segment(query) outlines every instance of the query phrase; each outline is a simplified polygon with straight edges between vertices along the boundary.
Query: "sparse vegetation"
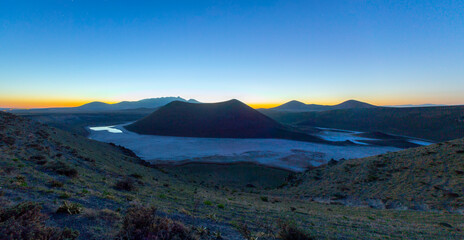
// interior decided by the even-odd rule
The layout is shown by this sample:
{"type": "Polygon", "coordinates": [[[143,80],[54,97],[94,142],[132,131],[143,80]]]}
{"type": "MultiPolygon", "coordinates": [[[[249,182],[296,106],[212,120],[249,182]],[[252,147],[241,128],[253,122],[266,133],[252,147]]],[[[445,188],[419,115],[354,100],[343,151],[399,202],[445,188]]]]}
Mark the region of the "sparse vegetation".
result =
{"type": "Polygon", "coordinates": [[[172,240],[176,239],[181,240],[194,240],[199,239],[192,230],[186,227],[181,223],[174,221],[170,219],[156,216],[156,208],[152,207],[134,206],[127,210],[126,216],[124,216],[122,229],[118,235],[118,239],[129,240],[143,239],[152,240],[172,240]]]}
{"type": "Polygon", "coordinates": [[[82,211],[82,207],[80,204],[66,201],[63,201],[62,205],[58,208],[56,212],[59,213],[63,213],[72,215],[76,214],[80,214],[82,211]]]}
{"type": "Polygon", "coordinates": [[[306,233],[296,227],[292,224],[286,222],[282,222],[278,224],[280,229],[277,237],[283,240],[312,240],[316,238],[311,237],[306,233]]]}
{"type": "Polygon", "coordinates": [[[65,239],[75,239],[79,236],[78,232],[67,228],[63,229],[46,226],[45,223],[48,218],[45,214],[41,213],[41,206],[32,202],[24,202],[8,208],[0,207],[0,239],[54,239],[58,240],[65,239]]]}
{"type": "Polygon", "coordinates": [[[56,180],[53,180],[49,181],[49,186],[53,188],[60,188],[64,186],[64,183],[56,180]]]}
{"type": "MultiPolygon", "coordinates": [[[[239,232],[230,225],[234,222],[245,222],[253,238],[273,240],[280,231],[275,223],[284,216],[293,222],[296,228],[307,232],[319,239],[377,239],[410,237],[414,239],[462,239],[464,216],[445,212],[438,213],[427,210],[413,210],[393,211],[388,208],[403,208],[399,203],[388,200],[397,191],[392,191],[379,202],[385,203],[386,210],[376,210],[368,207],[356,208],[332,204],[334,200],[358,192],[355,182],[345,180],[347,174],[359,174],[359,184],[365,188],[373,187],[377,191],[383,191],[382,186],[395,187],[387,183],[392,179],[406,180],[398,175],[403,171],[412,171],[417,179],[417,189],[432,190],[430,199],[442,199],[456,207],[462,206],[462,194],[456,186],[460,186],[464,167],[458,159],[457,151],[464,149],[461,141],[440,144],[450,153],[437,149],[431,149],[432,155],[423,150],[413,159],[421,164],[414,165],[396,164],[390,169],[388,164],[382,167],[391,177],[381,172],[376,173],[383,181],[365,182],[369,168],[363,161],[349,160],[334,165],[329,173],[324,167],[312,169],[305,173],[292,175],[292,183],[284,182],[290,172],[248,164],[224,165],[191,164],[175,168],[169,167],[165,174],[157,168],[140,164],[140,160],[125,154],[117,147],[76,136],[26,120],[22,122],[19,117],[14,123],[0,131],[4,135],[15,136],[15,142],[12,146],[0,144],[2,155],[0,159],[0,206],[17,203],[26,200],[38,201],[44,206],[42,213],[54,216],[49,221],[54,226],[67,226],[81,231],[81,239],[113,239],[123,231],[124,213],[131,203],[149,203],[160,207],[155,219],[171,218],[184,222],[183,227],[195,237],[208,240],[220,237],[227,239],[239,237],[239,232]],[[63,162],[78,172],[78,177],[67,177],[46,167],[56,161],[63,162]],[[127,174],[137,188],[137,192],[115,189],[116,181],[126,179],[120,174],[127,174]],[[331,193],[322,205],[307,191],[318,185],[331,193]],[[73,207],[63,207],[64,212],[56,215],[56,210],[63,205],[60,195],[68,195],[68,205],[80,203],[81,214],[70,215],[68,209],[72,212],[73,207]],[[430,183],[420,175],[422,169],[436,169],[437,182],[430,183]],[[30,156],[41,155],[46,156],[47,164],[40,165],[28,160],[30,156]],[[34,133],[39,129],[44,129],[50,135],[45,139],[34,133]],[[325,183],[329,179],[342,182],[332,189],[325,183]],[[305,185],[316,173],[320,180],[310,185],[305,185]],[[20,147],[37,143],[26,151],[20,147]],[[419,154],[426,154],[426,161],[421,162],[419,154]],[[447,162],[449,171],[441,167],[447,162]],[[262,197],[268,197],[268,202],[263,201],[262,197]]],[[[393,162],[392,154],[384,154],[385,162],[393,162]]],[[[407,193],[404,201],[413,202],[411,195],[424,195],[407,193]]],[[[1,117],[5,114],[0,112],[0,126],[4,125],[1,117]]],[[[376,162],[373,166],[380,167],[382,162],[376,162]]],[[[163,226],[178,226],[169,222],[163,226]]],[[[409,155],[403,155],[406,160],[409,155]]],[[[416,189],[407,189],[412,192],[416,189]]]]}
{"type": "Polygon", "coordinates": [[[136,190],[135,181],[132,179],[127,177],[123,179],[116,182],[115,187],[116,189],[126,191],[134,191],[136,190]]]}
{"type": "Polygon", "coordinates": [[[78,171],[67,164],[61,161],[52,161],[54,162],[49,162],[46,166],[47,169],[52,171],[60,175],[62,175],[73,178],[78,176],[78,171]]]}

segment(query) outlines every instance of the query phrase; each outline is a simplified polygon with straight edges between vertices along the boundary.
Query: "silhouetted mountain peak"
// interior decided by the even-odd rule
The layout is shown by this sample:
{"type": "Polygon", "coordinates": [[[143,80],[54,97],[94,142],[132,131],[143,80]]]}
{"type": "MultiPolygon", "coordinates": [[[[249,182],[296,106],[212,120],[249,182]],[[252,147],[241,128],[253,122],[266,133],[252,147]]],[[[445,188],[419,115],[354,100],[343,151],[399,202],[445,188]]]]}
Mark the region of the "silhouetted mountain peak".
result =
{"type": "Polygon", "coordinates": [[[198,104],[178,101],[174,101],[160,108],[148,116],[124,128],[134,132],[142,134],[172,136],[195,137],[224,138],[282,138],[309,141],[321,141],[320,139],[304,134],[292,132],[288,130],[282,125],[245,104],[236,99],[217,103],[204,103],[198,104]]]}

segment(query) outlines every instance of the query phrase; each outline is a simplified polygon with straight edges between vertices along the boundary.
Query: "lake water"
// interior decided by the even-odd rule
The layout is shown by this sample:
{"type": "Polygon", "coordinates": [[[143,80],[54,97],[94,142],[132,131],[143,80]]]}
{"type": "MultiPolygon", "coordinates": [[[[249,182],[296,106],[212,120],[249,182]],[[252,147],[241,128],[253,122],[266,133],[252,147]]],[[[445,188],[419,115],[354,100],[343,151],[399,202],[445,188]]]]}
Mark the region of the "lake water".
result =
{"type": "MultiPolygon", "coordinates": [[[[401,150],[393,147],[373,146],[338,146],[279,139],[242,139],[220,138],[201,138],[142,135],[127,130],[121,125],[111,126],[89,127],[90,133],[89,138],[103,142],[114,143],[130,149],[140,157],[145,160],[152,163],[171,163],[176,164],[188,162],[216,162],[220,163],[245,162],[252,162],[301,172],[310,166],[317,166],[333,159],[338,160],[365,157],[401,150]]],[[[345,134],[342,138],[337,131],[338,136],[330,136],[330,132],[325,134],[327,139],[342,139],[349,138],[345,134]]]]}
{"type": "Polygon", "coordinates": [[[100,127],[90,127],[88,128],[92,131],[106,131],[110,133],[122,133],[124,132],[119,129],[115,128],[115,126],[104,126],[100,127]]]}

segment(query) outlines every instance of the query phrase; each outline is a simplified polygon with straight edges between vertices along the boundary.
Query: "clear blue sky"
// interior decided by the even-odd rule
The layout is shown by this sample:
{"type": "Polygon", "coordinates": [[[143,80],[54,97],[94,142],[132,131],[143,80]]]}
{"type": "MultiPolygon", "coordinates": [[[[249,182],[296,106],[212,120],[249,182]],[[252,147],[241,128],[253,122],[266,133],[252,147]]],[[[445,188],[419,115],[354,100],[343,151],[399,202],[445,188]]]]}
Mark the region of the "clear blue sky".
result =
{"type": "Polygon", "coordinates": [[[77,0],[43,1],[0,0],[0,107],[71,105],[91,100],[116,101],[165,96],[179,96],[210,102],[235,98],[254,105],[279,103],[294,99],[310,103],[334,103],[348,99],[356,99],[377,104],[406,104],[411,103],[464,104],[464,1],[372,1],[362,0],[340,1],[323,0],[317,1],[282,0],[176,1],[117,1],[77,0]]]}

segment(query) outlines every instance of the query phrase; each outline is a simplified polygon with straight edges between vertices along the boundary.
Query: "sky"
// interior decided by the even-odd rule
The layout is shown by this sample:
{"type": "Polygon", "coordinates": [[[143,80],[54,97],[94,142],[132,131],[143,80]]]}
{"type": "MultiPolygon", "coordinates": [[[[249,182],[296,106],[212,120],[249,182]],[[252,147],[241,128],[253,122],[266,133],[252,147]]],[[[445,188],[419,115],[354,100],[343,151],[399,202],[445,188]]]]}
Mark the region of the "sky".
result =
{"type": "Polygon", "coordinates": [[[42,1],[0,0],[0,107],[16,107],[21,108],[75,106],[92,101],[115,102],[165,96],[178,96],[196,99],[203,102],[216,102],[234,98],[256,107],[270,107],[295,99],[306,103],[335,104],[351,98],[379,105],[422,104],[464,104],[464,1],[430,0],[405,1],[355,0],[342,1],[326,0],[214,0],[167,1],[72,0],[42,1]]]}

